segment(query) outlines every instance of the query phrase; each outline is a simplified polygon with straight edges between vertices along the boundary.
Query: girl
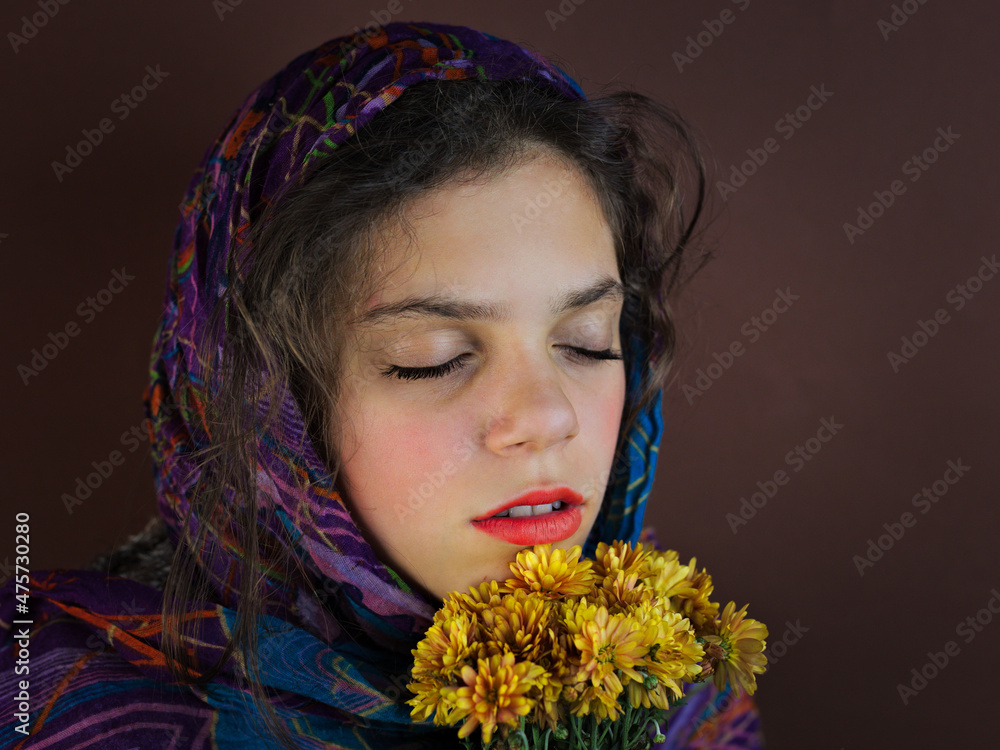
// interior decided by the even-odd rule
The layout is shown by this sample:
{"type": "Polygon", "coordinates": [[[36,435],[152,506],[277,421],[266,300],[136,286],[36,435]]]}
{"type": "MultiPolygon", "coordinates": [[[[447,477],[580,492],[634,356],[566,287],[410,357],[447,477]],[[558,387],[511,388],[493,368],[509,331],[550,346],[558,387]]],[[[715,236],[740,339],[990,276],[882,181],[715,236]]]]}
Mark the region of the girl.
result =
{"type": "MultiPolygon", "coordinates": [[[[641,95],[626,92],[592,101],[558,68],[526,48],[468,28],[429,23],[394,23],[330,42],[300,56],[249,96],[203,158],[183,205],[144,401],[149,421],[160,515],[142,537],[87,569],[32,572],[30,613],[15,611],[12,582],[5,589],[0,621],[7,630],[0,666],[6,696],[20,693],[14,663],[30,651],[31,671],[13,719],[4,716],[3,747],[204,748],[405,748],[457,746],[456,730],[411,721],[407,685],[413,650],[447,592],[508,575],[507,565],[525,545],[547,542],[592,554],[600,541],[638,540],[662,430],[661,394],[675,345],[669,298],[707,258],[691,256],[690,240],[704,200],[703,162],[681,117],[641,95]]],[[[706,684],[693,686],[661,747],[758,747],[760,738],[754,705],[706,684]]]]}

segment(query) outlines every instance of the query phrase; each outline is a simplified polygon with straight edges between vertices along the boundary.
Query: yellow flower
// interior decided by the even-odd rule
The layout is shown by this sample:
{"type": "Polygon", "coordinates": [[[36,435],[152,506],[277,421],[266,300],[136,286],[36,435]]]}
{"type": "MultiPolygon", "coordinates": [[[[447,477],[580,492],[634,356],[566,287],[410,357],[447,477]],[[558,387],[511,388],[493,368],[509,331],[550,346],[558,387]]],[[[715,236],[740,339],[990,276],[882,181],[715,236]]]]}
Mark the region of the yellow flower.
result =
{"type": "Polygon", "coordinates": [[[553,618],[551,601],[538,594],[530,593],[523,589],[518,589],[512,594],[504,595],[496,605],[482,611],[480,616],[485,644],[490,652],[511,651],[520,658],[536,662],[551,649],[549,626],[553,618]]]}
{"type": "Polygon", "coordinates": [[[741,688],[751,696],[756,690],[756,675],[764,672],[767,659],[763,653],[768,633],[767,626],[753,619],[745,619],[747,605],[738,611],[735,610],[735,603],[731,601],[726,605],[719,620],[714,623],[717,634],[704,636],[705,641],[722,649],[725,655],[719,660],[715,668],[714,680],[716,688],[721,691],[729,681],[735,688],[738,695],[741,688]]]}
{"type": "Polygon", "coordinates": [[[470,587],[468,594],[455,595],[455,593],[451,594],[461,606],[475,613],[479,613],[488,608],[498,606],[503,596],[500,583],[495,581],[481,583],[475,587],[470,587]]]}
{"type": "Polygon", "coordinates": [[[553,679],[566,683],[577,671],[579,663],[572,640],[572,635],[568,633],[562,624],[566,607],[557,608],[559,614],[553,613],[551,624],[547,631],[544,648],[538,657],[534,661],[544,667],[553,679]]]}
{"type": "Polygon", "coordinates": [[[479,644],[475,643],[476,629],[474,622],[467,614],[461,613],[440,624],[433,624],[428,630],[425,636],[411,652],[415,658],[413,676],[432,675],[445,682],[458,675],[467,663],[475,663],[479,652],[479,644]]]}
{"type": "Polygon", "coordinates": [[[623,572],[626,579],[634,574],[641,575],[650,553],[643,550],[643,545],[639,542],[634,549],[630,542],[626,543],[619,539],[610,544],[602,542],[598,544],[595,555],[594,570],[598,577],[617,577],[618,572],[623,572]]]}
{"type": "Polygon", "coordinates": [[[662,683],[658,682],[652,690],[648,689],[641,683],[630,680],[626,686],[628,700],[634,708],[642,707],[647,708],[654,707],[666,710],[670,709],[670,702],[666,692],[666,685],[662,683]]]}
{"type": "Polygon", "coordinates": [[[696,593],[688,579],[689,568],[679,562],[676,551],[670,550],[663,553],[656,551],[649,558],[643,572],[643,578],[663,596],[669,598],[681,595],[693,597],[696,593]]]}
{"type": "Polygon", "coordinates": [[[571,711],[574,715],[581,716],[593,713],[599,721],[609,720],[616,721],[621,713],[621,706],[617,700],[622,690],[616,690],[608,687],[604,682],[595,685],[581,682],[577,688],[578,696],[571,706],[571,711]]]}
{"type": "Polygon", "coordinates": [[[569,596],[584,596],[590,593],[596,582],[596,578],[591,569],[593,564],[590,560],[580,560],[582,549],[579,545],[575,545],[568,551],[561,548],[551,549],[551,544],[544,544],[520,551],[515,561],[509,564],[513,577],[507,579],[501,591],[511,592],[520,589],[541,593],[551,599],[569,596]]]}
{"type": "Polygon", "coordinates": [[[591,600],[606,606],[611,614],[622,613],[627,613],[644,602],[649,602],[657,597],[656,591],[640,579],[637,573],[633,573],[627,576],[625,570],[619,570],[616,575],[605,576],[600,588],[596,590],[591,600]]]}
{"type": "Polygon", "coordinates": [[[681,564],[677,558],[677,553],[671,550],[664,554],[654,554],[645,567],[645,580],[662,595],[671,599],[673,609],[690,619],[696,630],[700,632],[717,616],[719,603],[708,601],[713,589],[712,579],[705,569],[698,571],[696,558],[692,557],[688,565],[681,564]]]}
{"type": "Polygon", "coordinates": [[[636,669],[649,649],[642,643],[643,633],[634,619],[624,614],[610,614],[604,606],[581,604],[565,617],[565,624],[573,636],[573,642],[580,653],[580,666],[576,679],[580,681],[589,680],[593,686],[601,688],[599,699],[615,701],[623,688],[617,672],[640,682],[644,677],[636,669]]]}
{"type": "Polygon", "coordinates": [[[717,616],[719,604],[708,600],[714,588],[711,577],[703,567],[702,571],[697,571],[696,558],[692,557],[688,565],[688,580],[695,593],[691,594],[680,594],[680,612],[690,619],[696,630],[700,631],[717,616]]]}
{"type": "Polygon", "coordinates": [[[435,724],[462,725],[457,735],[464,740],[480,726],[484,747],[497,737],[501,743],[522,719],[548,729],[565,728],[568,716],[593,715],[598,721],[617,720],[625,707],[668,710],[683,694],[683,683],[714,677],[716,688],[724,690],[727,683],[752,695],[767,662],[764,651],[768,629],[730,602],[719,617],[719,604],[709,600],[713,590],[712,578],[692,557],[687,565],[681,563],[676,552],[643,549],[643,545],[617,541],[598,545],[594,561],[584,560],[579,544],[565,550],[546,544],[523,549],[509,565],[512,575],[505,582],[489,581],[469,588],[468,593],[450,592],[416,650],[409,688],[416,697],[408,701],[414,721],[433,717],[435,724]]]}
{"type": "Polygon", "coordinates": [[[559,703],[563,696],[564,685],[558,678],[547,671],[545,675],[539,678],[541,685],[533,718],[533,722],[543,729],[550,729],[555,730],[558,724],[562,723],[559,708],[559,703]]]}
{"type": "Polygon", "coordinates": [[[683,693],[681,682],[692,681],[701,671],[700,661],[704,658],[704,649],[697,641],[689,620],[678,613],[651,607],[640,607],[634,613],[643,633],[643,643],[649,647],[641,666],[645,672],[656,678],[659,684],[671,691],[676,698],[680,698],[683,693]]]}
{"type": "Polygon", "coordinates": [[[435,724],[451,724],[448,720],[448,709],[442,691],[445,686],[444,682],[429,675],[421,675],[406,686],[410,692],[415,693],[415,697],[407,701],[408,705],[412,706],[411,717],[416,720],[421,721],[425,720],[433,714],[435,724]]]}
{"type": "Polygon", "coordinates": [[[449,716],[452,721],[466,719],[458,733],[459,738],[466,738],[481,724],[484,745],[488,745],[496,727],[502,723],[514,728],[519,722],[518,717],[527,715],[534,707],[536,701],[525,694],[542,686],[546,670],[530,661],[515,663],[515,657],[511,652],[501,655],[495,654],[486,659],[479,659],[478,670],[466,665],[462,671],[463,687],[444,687],[441,692],[455,705],[449,716]]]}

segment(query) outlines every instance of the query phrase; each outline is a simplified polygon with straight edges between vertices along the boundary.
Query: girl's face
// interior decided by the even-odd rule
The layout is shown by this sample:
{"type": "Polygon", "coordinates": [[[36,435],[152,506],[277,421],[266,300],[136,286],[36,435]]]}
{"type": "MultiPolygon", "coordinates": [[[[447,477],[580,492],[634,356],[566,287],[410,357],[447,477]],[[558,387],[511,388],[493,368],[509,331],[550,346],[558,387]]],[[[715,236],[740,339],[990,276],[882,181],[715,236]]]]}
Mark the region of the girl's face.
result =
{"type": "Polygon", "coordinates": [[[330,437],[342,460],[338,486],[368,540],[388,565],[437,599],[489,579],[505,580],[519,549],[548,541],[555,547],[583,546],[596,517],[610,476],[625,397],[625,370],[621,355],[619,321],[623,302],[612,233],[585,178],[546,151],[502,176],[465,184],[455,183],[422,197],[408,209],[415,252],[411,254],[399,233],[385,245],[389,262],[383,288],[363,305],[347,352],[344,393],[330,437]],[[486,519],[515,504],[507,518],[486,519]],[[533,490],[556,491],[525,498],[533,490]]]}

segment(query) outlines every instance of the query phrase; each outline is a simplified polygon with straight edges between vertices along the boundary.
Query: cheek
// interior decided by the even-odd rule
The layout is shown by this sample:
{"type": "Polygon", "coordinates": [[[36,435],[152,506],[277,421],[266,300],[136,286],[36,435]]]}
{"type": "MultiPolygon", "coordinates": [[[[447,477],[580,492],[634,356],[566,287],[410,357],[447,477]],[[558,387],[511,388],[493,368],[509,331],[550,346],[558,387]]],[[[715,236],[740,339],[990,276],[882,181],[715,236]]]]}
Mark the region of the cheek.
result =
{"type": "Polygon", "coordinates": [[[610,388],[606,396],[600,400],[595,411],[596,417],[598,421],[597,428],[605,445],[610,445],[613,449],[616,444],[622,421],[626,386],[624,372],[622,371],[616,380],[614,387],[610,388]]]}
{"type": "MultiPolygon", "coordinates": [[[[615,461],[615,451],[621,429],[623,408],[625,395],[625,383],[623,373],[620,378],[584,402],[587,406],[580,412],[586,415],[586,421],[581,423],[581,434],[586,434],[586,464],[581,467],[582,476],[588,477],[584,489],[585,494],[591,494],[596,498],[602,496],[616,468],[615,461]]],[[[599,508],[595,506],[592,512],[596,518],[599,508]]]]}
{"type": "Polygon", "coordinates": [[[420,469],[421,474],[439,469],[451,453],[450,447],[457,442],[458,426],[442,418],[440,414],[420,414],[412,414],[404,419],[396,421],[383,432],[381,439],[396,446],[395,455],[404,461],[403,465],[420,469]]]}
{"type": "Polygon", "coordinates": [[[362,439],[358,456],[364,455],[364,460],[355,465],[354,469],[363,471],[366,476],[360,479],[369,489],[369,494],[378,498],[382,504],[404,502],[416,490],[424,501],[432,507],[444,484],[440,478],[448,474],[456,454],[452,449],[457,440],[456,426],[432,414],[414,413],[403,415],[397,413],[386,419],[372,419],[370,428],[362,439]]]}

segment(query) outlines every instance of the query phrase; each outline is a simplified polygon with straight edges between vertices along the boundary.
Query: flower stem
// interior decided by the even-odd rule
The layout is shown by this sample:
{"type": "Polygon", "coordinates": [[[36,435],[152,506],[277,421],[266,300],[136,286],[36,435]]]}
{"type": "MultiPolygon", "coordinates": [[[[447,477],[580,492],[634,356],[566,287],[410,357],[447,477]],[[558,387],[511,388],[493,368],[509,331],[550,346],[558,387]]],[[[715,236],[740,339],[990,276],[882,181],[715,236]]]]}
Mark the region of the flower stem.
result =
{"type": "Polygon", "coordinates": [[[632,732],[633,716],[633,708],[630,701],[626,697],[625,704],[626,708],[624,725],[621,732],[621,750],[628,750],[631,745],[630,740],[632,732]]]}
{"type": "Polygon", "coordinates": [[[603,721],[599,726],[604,726],[600,734],[599,743],[603,748],[604,742],[606,737],[611,734],[614,726],[614,722],[610,720],[603,721]]]}
{"type": "Polygon", "coordinates": [[[666,739],[660,729],[658,722],[651,717],[645,725],[647,728],[649,723],[652,723],[656,730],[656,734],[652,741],[658,744],[663,742],[666,739]]]}

